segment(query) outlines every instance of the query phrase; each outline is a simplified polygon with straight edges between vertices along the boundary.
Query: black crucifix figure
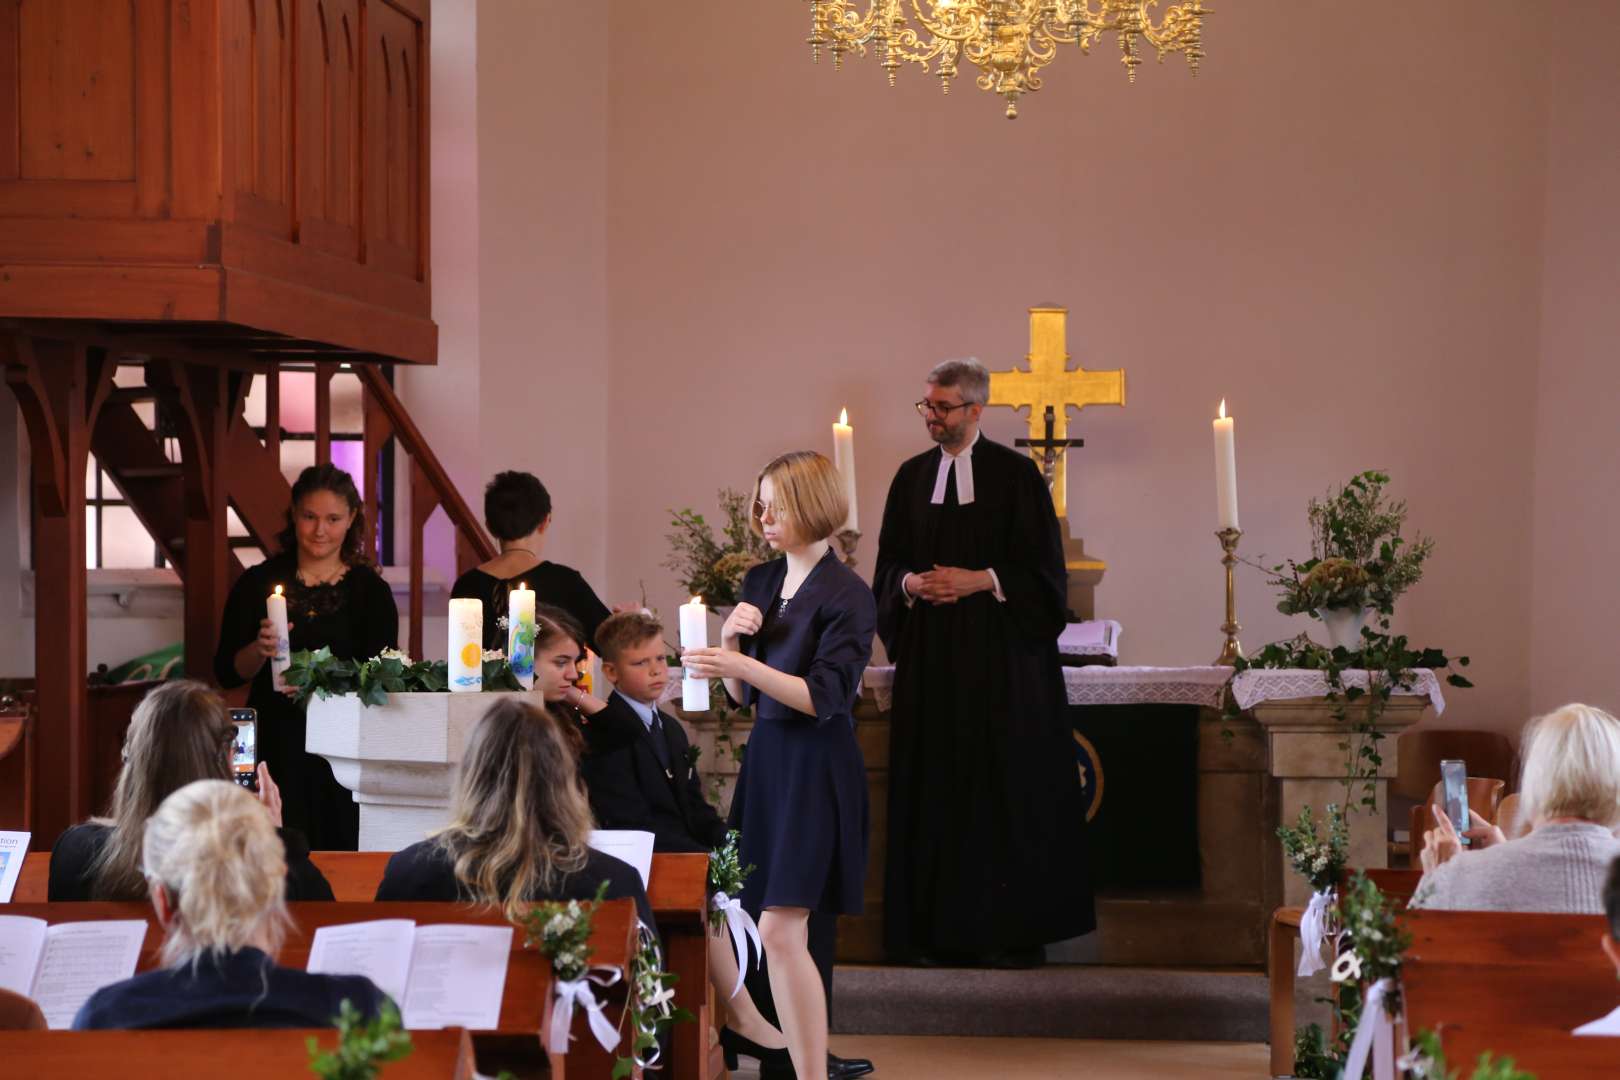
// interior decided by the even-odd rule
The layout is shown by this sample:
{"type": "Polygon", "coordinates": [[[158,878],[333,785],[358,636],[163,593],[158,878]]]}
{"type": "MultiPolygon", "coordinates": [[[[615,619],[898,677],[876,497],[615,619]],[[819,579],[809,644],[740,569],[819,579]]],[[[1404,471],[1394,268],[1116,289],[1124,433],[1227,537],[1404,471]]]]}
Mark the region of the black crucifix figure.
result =
{"type": "Polygon", "coordinates": [[[1049,404],[1044,410],[1045,437],[1039,439],[1021,438],[1014,440],[1017,447],[1042,450],[1042,471],[1049,489],[1052,490],[1057,476],[1057,466],[1060,449],[1084,447],[1084,440],[1077,438],[1055,438],[1056,419],[1054,406],[1049,404]]]}

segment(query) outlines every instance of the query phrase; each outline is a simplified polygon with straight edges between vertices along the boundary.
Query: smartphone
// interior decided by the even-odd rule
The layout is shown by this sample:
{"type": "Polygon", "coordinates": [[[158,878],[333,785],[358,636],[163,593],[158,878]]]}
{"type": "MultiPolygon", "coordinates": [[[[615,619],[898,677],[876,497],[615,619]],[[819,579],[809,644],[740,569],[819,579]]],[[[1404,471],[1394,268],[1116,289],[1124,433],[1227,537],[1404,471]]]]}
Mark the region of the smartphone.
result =
{"type": "Polygon", "coordinates": [[[235,731],[230,758],[233,780],[251,791],[258,792],[256,771],[258,760],[256,730],[256,710],[252,708],[232,708],[230,712],[230,718],[235,727],[235,731]]]}
{"type": "Polygon", "coordinates": [[[1467,795],[1467,771],[1465,762],[1457,759],[1441,760],[1442,797],[1445,812],[1452,822],[1464,846],[1470,846],[1470,839],[1462,834],[1471,827],[1467,795]]]}

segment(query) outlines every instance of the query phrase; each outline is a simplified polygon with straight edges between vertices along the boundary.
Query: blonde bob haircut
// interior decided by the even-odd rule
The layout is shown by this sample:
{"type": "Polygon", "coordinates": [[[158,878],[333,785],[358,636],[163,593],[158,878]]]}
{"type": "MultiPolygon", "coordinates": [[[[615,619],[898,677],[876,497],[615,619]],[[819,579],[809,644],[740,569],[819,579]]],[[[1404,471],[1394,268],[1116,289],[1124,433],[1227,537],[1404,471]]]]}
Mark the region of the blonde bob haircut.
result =
{"type": "Polygon", "coordinates": [[[267,944],[271,957],[281,948],[289,922],[284,900],[286,869],[284,846],[268,814],[257,798],[235,782],[207,779],[190,782],[168,796],[144,825],[143,870],[149,884],[163,886],[175,913],[160,954],[165,966],[195,965],[206,953],[217,957],[256,942],[267,944]]]}
{"type": "Polygon", "coordinates": [[[1613,828],[1620,823],[1620,720],[1600,709],[1582,704],[1568,704],[1529,723],[1522,741],[1524,763],[1520,788],[1521,803],[1526,819],[1534,823],[1562,817],[1575,817],[1613,828]]]}
{"type": "Polygon", "coordinates": [[[828,458],[814,451],[796,451],[779,456],[764,467],[755,479],[750,514],[750,527],[756,535],[764,535],[758,513],[761,485],[768,476],[773,484],[775,502],[787,518],[790,531],[800,542],[817,542],[826,539],[843,527],[848,518],[849,506],[842,479],[835,466],[828,458]]]}

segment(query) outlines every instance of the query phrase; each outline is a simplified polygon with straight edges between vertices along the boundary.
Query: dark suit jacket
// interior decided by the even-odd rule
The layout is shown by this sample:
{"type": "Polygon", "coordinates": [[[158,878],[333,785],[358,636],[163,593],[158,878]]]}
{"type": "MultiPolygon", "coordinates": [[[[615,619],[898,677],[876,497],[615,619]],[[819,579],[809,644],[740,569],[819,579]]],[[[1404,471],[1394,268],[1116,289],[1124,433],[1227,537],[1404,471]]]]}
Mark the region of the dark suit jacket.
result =
{"type": "MultiPolygon", "coordinates": [[[[48,877],[48,898],[50,902],[102,899],[93,895],[95,885],[92,870],[112,832],[112,826],[93,821],[68,827],[58,839],[53,848],[48,877]]],[[[281,828],[277,832],[283,842],[287,867],[285,897],[289,901],[332,901],[334,897],[331,887],[319,869],[310,861],[308,843],[297,829],[281,828]]],[[[139,897],[126,897],[121,899],[145,899],[144,891],[139,897]]]]}
{"type": "MultiPolygon", "coordinates": [[[[300,1028],[333,1026],[345,997],[367,1018],[375,1017],[388,997],[364,976],[315,974],[277,966],[262,951],[248,947],[217,957],[205,957],[196,963],[146,972],[97,990],[80,1009],[72,1025],[76,1029],[233,1028],[300,1028]]],[[[221,1062],[221,1075],[228,1073],[228,1063],[221,1062]]]]}
{"type": "Polygon", "coordinates": [[[709,852],[723,844],[727,826],[703,796],[698,772],[689,759],[689,742],[680,722],[663,713],[663,735],[673,775],[668,774],[658,760],[653,741],[657,736],[647,730],[631,705],[616,691],[608,697],[608,708],[590,719],[593,725],[606,731],[627,733],[622,749],[586,755],[581,766],[593,809],[601,828],[642,830],[654,833],[654,851],[709,852]]]}

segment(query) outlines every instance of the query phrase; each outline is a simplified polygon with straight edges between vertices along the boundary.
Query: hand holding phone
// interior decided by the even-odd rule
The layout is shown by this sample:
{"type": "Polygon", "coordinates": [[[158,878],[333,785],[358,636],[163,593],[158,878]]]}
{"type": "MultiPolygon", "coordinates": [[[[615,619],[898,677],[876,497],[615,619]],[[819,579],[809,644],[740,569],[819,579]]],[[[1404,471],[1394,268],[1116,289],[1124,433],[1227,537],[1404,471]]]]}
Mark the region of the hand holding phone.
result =
{"type": "Polygon", "coordinates": [[[1441,760],[1442,793],[1444,812],[1460,842],[1465,847],[1470,845],[1470,839],[1464,834],[1472,828],[1467,795],[1467,770],[1465,761],[1457,759],[1441,760]]]}
{"type": "Polygon", "coordinates": [[[230,718],[235,727],[230,758],[232,777],[239,784],[251,791],[259,791],[257,783],[259,761],[257,751],[256,722],[256,710],[251,708],[232,708],[230,712],[230,718]]]}

